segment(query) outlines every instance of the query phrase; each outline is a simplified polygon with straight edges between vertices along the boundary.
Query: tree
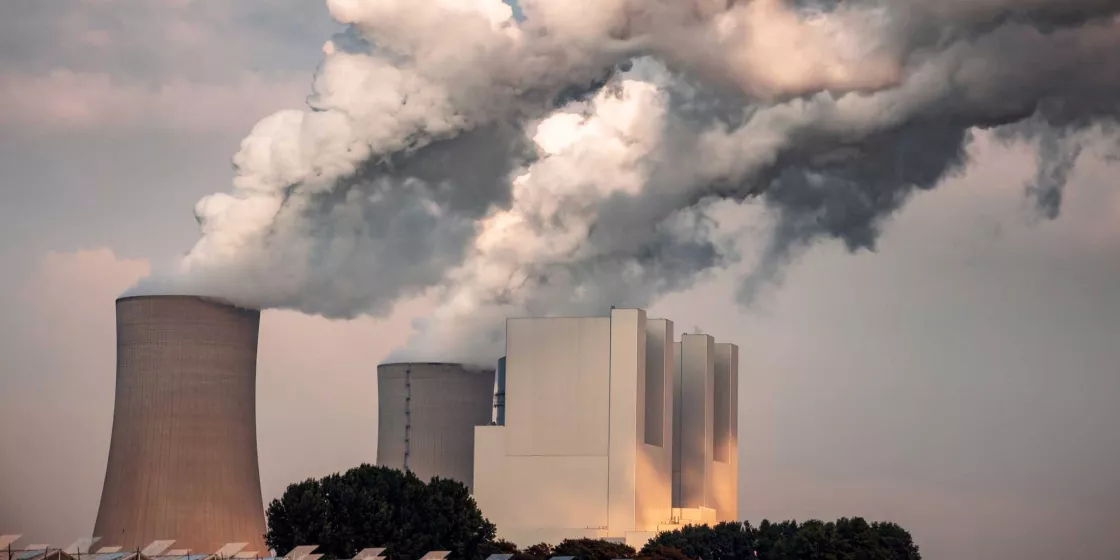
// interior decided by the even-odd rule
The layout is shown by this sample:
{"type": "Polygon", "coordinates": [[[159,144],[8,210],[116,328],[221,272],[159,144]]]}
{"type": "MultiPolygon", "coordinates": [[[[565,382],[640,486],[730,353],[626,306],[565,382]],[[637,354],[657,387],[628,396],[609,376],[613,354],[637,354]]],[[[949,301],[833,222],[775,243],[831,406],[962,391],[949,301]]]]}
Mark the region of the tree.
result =
{"type": "Polygon", "coordinates": [[[464,484],[451,480],[434,478],[427,485],[413,474],[371,465],[362,465],[343,474],[334,474],[318,480],[312,479],[290,485],[281,497],[271,503],[267,509],[268,531],[265,535],[266,544],[282,554],[301,544],[318,544],[319,551],[334,558],[350,558],[363,547],[386,546],[389,558],[411,560],[433,550],[450,550],[456,559],[471,560],[485,558],[495,546],[496,527],[484,518],[464,484]]]}
{"type": "Polygon", "coordinates": [[[753,557],[753,532],[748,524],[733,522],[722,522],[713,527],[689,525],[675,531],[660,533],[643,548],[643,554],[651,551],[653,546],[662,546],[676,549],[687,557],[702,560],[734,560],[753,557]]]}
{"type": "Polygon", "coordinates": [[[758,553],[758,557],[773,560],[792,558],[793,539],[796,535],[798,527],[796,521],[785,521],[777,523],[773,523],[767,520],[763,520],[755,532],[754,546],[758,553]]]}
{"type": "Polygon", "coordinates": [[[809,560],[839,560],[837,553],[839,543],[835,533],[835,525],[831,523],[826,524],[818,520],[810,520],[803,523],[796,531],[789,543],[788,557],[809,560]]]}
{"type": "Polygon", "coordinates": [[[714,527],[700,526],[688,526],[678,530],[659,534],[644,547],[640,558],[665,558],[665,549],[675,549],[687,558],[703,560],[748,559],[757,554],[758,560],[920,560],[920,556],[910,534],[894,523],[868,523],[859,517],[838,519],[835,523],[810,520],[799,524],[795,521],[771,522],[763,519],[757,529],[746,523],[722,523],[714,527]]]}
{"type": "Polygon", "coordinates": [[[511,554],[516,555],[520,552],[515,544],[503,539],[499,539],[487,545],[484,545],[481,549],[481,553],[484,558],[494,554],[511,554]]]}
{"type": "Polygon", "coordinates": [[[644,547],[640,555],[637,556],[637,560],[694,560],[676,548],[661,544],[651,545],[644,547]]]}
{"type": "Polygon", "coordinates": [[[918,548],[914,543],[909,532],[896,524],[888,522],[876,522],[870,525],[874,533],[880,549],[887,553],[882,557],[894,560],[921,560],[918,548]]]}
{"type": "Polygon", "coordinates": [[[553,547],[546,543],[540,543],[530,546],[522,551],[516,551],[512,560],[547,560],[552,557],[553,547]]]}
{"type": "Polygon", "coordinates": [[[624,544],[595,539],[585,538],[581,539],[572,539],[564,540],[552,550],[552,556],[573,556],[580,560],[612,560],[620,558],[632,558],[637,553],[632,547],[624,544]]]}

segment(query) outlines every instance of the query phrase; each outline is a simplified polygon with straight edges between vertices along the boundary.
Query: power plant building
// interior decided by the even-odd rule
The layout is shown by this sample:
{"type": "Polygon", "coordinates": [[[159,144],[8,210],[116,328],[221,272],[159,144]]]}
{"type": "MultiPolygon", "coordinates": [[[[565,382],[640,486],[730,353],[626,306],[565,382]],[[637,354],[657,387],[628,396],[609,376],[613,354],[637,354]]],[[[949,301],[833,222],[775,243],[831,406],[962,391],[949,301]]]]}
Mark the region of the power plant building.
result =
{"type": "Polygon", "coordinates": [[[484,514],[497,525],[501,537],[522,545],[573,538],[610,538],[640,546],[659,531],[673,529],[684,523],[708,523],[737,518],[737,348],[702,335],[685,335],[680,344],[674,344],[673,323],[664,319],[649,319],[641,309],[612,309],[609,317],[553,318],[520,318],[507,320],[504,399],[504,425],[475,427],[474,496],[484,514]]]}
{"type": "Polygon", "coordinates": [[[174,539],[176,547],[200,553],[214,552],[227,543],[248,543],[246,550],[268,555],[263,540],[265,528],[257,452],[255,393],[259,311],[238,308],[190,296],[124,297],[116,301],[117,335],[117,369],[113,425],[106,475],[94,531],[101,545],[136,550],[160,539],[174,539]]]}
{"type": "Polygon", "coordinates": [[[378,392],[379,410],[377,465],[413,472],[425,482],[435,476],[457,480],[470,487],[473,483],[475,427],[491,424],[495,382],[495,370],[465,368],[462,364],[444,363],[391,363],[378,366],[378,392]]]}
{"type": "MultiPolygon", "coordinates": [[[[506,326],[506,354],[495,371],[448,363],[391,363],[378,366],[379,415],[377,465],[411,471],[425,481],[435,476],[457,480],[469,486],[483,514],[498,526],[499,536],[524,546],[573,538],[607,538],[641,546],[658,532],[690,523],[711,523],[738,518],[738,348],[704,335],[685,334],[675,343],[672,321],[648,318],[642,309],[612,309],[608,317],[508,318],[506,326]]],[[[245,543],[240,556],[268,556],[257,452],[255,391],[259,312],[192,296],[138,296],[117,299],[117,370],[113,427],[104,485],[93,535],[103,547],[138,550],[158,540],[195,554],[213,553],[230,543],[245,543]]]]}

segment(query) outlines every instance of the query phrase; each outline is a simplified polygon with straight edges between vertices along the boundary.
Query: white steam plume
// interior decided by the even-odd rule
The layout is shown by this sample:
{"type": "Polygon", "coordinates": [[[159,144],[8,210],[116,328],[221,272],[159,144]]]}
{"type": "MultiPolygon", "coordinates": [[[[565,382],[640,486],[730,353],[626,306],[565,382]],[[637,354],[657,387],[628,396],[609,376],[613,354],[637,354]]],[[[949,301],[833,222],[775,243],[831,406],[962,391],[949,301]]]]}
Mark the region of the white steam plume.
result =
{"type": "Polygon", "coordinates": [[[242,305],[292,308],[333,317],[386,313],[400,299],[425,294],[438,298],[439,308],[399,357],[487,362],[500,355],[503,318],[523,314],[602,313],[611,305],[645,305],[736,259],[734,237],[711,212],[724,201],[759,200],[775,217],[766,252],[743,283],[739,299],[748,303],[795,255],[818,239],[837,238],[852,250],[874,249],[880,226],[916,192],[933,188],[963,165],[972,129],[992,127],[1040,146],[1037,178],[1026,188],[1044,216],[1058,216],[1064,182],[1079,152],[1079,132],[1094,126],[1115,136],[1120,113],[1120,4],[1103,0],[522,0],[522,22],[500,0],[328,0],[331,15],[350,28],[327,43],[307,111],[284,111],[263,119],[242,143],[232,192],[205,197],[196,208],[203,236],[172,273],[143,281],[133,293],[172,292],[218,296],[242,305]]]}

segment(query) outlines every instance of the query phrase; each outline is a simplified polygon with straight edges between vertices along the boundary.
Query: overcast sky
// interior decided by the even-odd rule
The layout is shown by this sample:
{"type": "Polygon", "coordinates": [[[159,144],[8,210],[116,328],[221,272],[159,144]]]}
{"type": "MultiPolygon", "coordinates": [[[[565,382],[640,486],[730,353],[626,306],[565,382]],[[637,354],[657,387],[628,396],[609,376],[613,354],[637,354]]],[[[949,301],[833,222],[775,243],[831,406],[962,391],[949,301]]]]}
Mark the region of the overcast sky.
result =
{"type": "MultiPolygon", "coordinates": [[[[675,320],[678,332],[699,329],[741,346],[741,513],[746,520],[854,516],[899,522],[913,533],[927,559],[1115,558],[1120,520],[1120,166],[1106,163],[1106,146],[1092,145],[1073,173],[1062,217],[1053,223],[1035,220],[1023,199],[1023,183],[1034,174],[1031,148],[1000,143],[981,133],[973,147],[969,172],[916,199],[888,225],[878,252],[852,255],[832,243],[814,247],[752,310],[733,307],[735,270],[657,304],[650,314],[675,320]]],[[[335,28],[316,0],[4,0],[0,5],[0,389],[0,533],[23,533],[26,540],[64,545],[92,530],[108,451],[114,386],[114,298],[157,262],[186,251],[198,235],[191,207],[201,196],[228,188],[231,156],[253,122],[276,109],[302,106],[322,46],[335,28]]],[[[408,337],[410,320],[426,311],[416,302],[386,318],[336,322],[269,310],[262,319],[258,390],[259,452],[266,501],[294,481],[375,460],[377,362],[408,337]]],[[[754,207],[729,211],[730,220],[765,220],[754,207]]],[[[760,240],[744,238],[747,253],[760,240]]]]}

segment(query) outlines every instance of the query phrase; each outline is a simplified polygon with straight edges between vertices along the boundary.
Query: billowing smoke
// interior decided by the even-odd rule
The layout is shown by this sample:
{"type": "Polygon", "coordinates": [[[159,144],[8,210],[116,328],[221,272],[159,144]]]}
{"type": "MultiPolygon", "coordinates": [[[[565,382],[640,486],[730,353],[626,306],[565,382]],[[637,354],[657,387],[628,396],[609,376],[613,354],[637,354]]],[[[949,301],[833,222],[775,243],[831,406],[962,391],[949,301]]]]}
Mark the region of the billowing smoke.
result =
{"type": "Polygon", "coordinates": [[[195,208],[203,236],[173,272],[147,279],[134,292],[202,293],[250,306],[291,308],[332,317],[384,314],[405,297],[434,297],[439,305],[399,357],[488,362],[500,355],[504,317],[527,314],[603,313],[610,306],[645,305],[737,260],[735,230],[719,217],[728,204],[760,203],[773,215],[765,251],[743,282],[739,299],[747,304],[799,253],[820,239],[838,239],[852,250],[873,250],[884,221],[918,191],[930,189],[967,164],[966,149],[975,128],[996,128],[1003,137],[1038,145],[1039,171],[1025,190],[1046,218],[1059,215],[1063,187],[1088,129],[1116,136],[1120,102],[1120,2],[1110,0],[521,0],[522,18],[500,0],[327,0],[329,11],[349,29],[327,43],[307,111],[282,111],[258,122],[234,158],[236,173],[232,192],[205,197],[195,208]]]}

